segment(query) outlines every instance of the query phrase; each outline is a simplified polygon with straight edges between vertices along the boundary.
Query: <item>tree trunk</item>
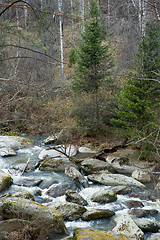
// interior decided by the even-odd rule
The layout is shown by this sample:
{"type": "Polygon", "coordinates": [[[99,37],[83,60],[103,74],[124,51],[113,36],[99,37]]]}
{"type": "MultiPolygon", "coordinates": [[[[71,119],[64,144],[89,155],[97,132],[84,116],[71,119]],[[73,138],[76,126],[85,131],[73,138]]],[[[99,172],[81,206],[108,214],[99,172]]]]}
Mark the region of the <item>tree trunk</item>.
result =
{"type": "Polygon", "coordinates": [[[27,28],[28,22],[28,11],[26,5],[24,6],[24,10],[25,24],[25,28],[27,28]]]}
{"type": "Polygon", "coordinates": [[[64,83],[64,59],[63,44],[63,26],[62,11],[62,0],[58,0],[58,8],[60,16],[59,17],[59,22],[60,38],[60,43],[61,59],[61,66],[62,76],[62,80],[64,83]]]}
{"type": "Polygon", "coordinates": [[[152,0],[155,12],[157,20],[158,20],[158,21],[160,25],[160,16],[158,11],[157,6],[156,0],[152,0]]]}
{"type": "Polygon", "coordinates": [[[70,4],[71,2],[71,9],[72,23],[72,28],[73,40],[73,44],[75,48],[75,25],[73,17],[73,1],[71,0],[70,4]]]}
{"type": "Polygon", "coordinates": [[[81,25],[81,29],[83,33],[84,30],[84,0],[80,0],[80,15],[82,24],[81,25]]]}

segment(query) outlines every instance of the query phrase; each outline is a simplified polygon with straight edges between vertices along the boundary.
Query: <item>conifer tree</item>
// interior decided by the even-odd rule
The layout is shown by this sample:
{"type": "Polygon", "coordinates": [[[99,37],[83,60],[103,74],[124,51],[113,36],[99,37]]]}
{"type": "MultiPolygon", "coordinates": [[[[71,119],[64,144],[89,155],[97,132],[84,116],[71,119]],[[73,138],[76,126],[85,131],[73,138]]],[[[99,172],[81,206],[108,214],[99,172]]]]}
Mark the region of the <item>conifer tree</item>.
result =
{"type": "Polygon", "coordinates": [[[110,76],[113,65],[112,53],[110,49],[110,45],[106,43],[106,30],[101,20],[100,15],[99,9],[95,0],[90,1],[90,7],[88,16],[86,20],[85,25],[84,32],[82,32],[81,39],[76,56],[76,64],[75,64],[73,80],[71,84],[71,88],[73,93],[74,111],[75,116],[78,124],[83,127],[98,129],[101,123],[100,114],[101,110],[99,94],[99,89],[103,86],[109,85],[111,78],[110,76]]]}
{"type": "Polygon", "coordinates": [[[158,81],[156,81],[160,67],[160,26],[151,21],[146,26],[145,35],[139,45],[138,53],[136,57],[135,66],[135,70],[129,73],[127,78],[126,83],[120,94],[118,98],[119,104],[119,109],[116,114],[115,118],[111,120],[112,123],[121,128],[120,133],[128,138],[136,140],[143,143],[144,149],[148,148],[148,143],[151,143],[157,128],[158,128],[158,114],[160,95],[160,89],[158,81]],[[141,141],[143,139],[146,141],[141,141]]]}

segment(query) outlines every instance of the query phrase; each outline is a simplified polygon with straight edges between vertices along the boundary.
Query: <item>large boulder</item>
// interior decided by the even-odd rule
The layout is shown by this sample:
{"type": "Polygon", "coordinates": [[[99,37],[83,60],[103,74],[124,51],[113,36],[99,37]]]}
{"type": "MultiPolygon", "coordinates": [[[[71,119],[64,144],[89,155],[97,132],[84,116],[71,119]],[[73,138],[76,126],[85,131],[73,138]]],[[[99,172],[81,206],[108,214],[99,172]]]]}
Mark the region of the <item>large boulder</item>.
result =
{"type": "Polygon", "coordinates": [[[83,213],[82,218],[82,220],[87,221],[88,221],[104,218],[108,218],[113,216],[114,215],[116,214],[112,211],[107,209],[91,209],[87,210],[87,211],[83,213]]]}
{"type": "Polygon", "coordinates": [[[79,219],[86,210],[87,209],[83,206],[81,206],[77,204],[69,202],[62,202],[56,201],[58,202],[55,202],[48,204],[48,206],[52,211],[57,210],[63,215],[64,220],[70,220],[70,221],[79,219]]]}
{"type": "Polygon", "coordinates": [[[152,234],[146,239],[149,240],[159,240],[160,238],[160,233],[154,233],[156,234],[152,234]]]}
{"type": "Polygon", "coordinates": [[[7,147],[9,147],[15,150],[16,150],[20,148],[27,147],[31,146],[33,143],[33,141],[31,139],[17,136],[0,136],[0,148],[7,147]]]}
{"type": "Polygon", "coordinates": [[[46,159],[41,163],[39,168],[40,168],[41,171],[51,171],[64,172],[66,167],[75,167],[76,169],[76,165],[68,160],[67,158],[50,158],[46,159]]]}
{"type": "Polygon", "coordinates": [[[144,234],[141,229],[137,226],[131,217],[127,214],[122,214],[115,218],[114,220],[116,224],[116,226],[111,230],[116,234],[124,234],[125,236],[134,240],[144,240],[144,234]]]}
{"type": "Polygon", "coordinates": [[[91,198],[92,201],[97,202],[103,204],[115,201],[117,200],[117,197],[114,191],[111,190],[113,189],[100,189],[96,192],[95,192],[91,198]]]}
{"type": "Polygon", "coordinates": [[[144,218],[136,218],[134,219],[133,219],[137,226],[144,232],[158,232],[158,228],[159,228],[157,223],[154,221],[150,219],[144,218]]]}
{"type": "Polygon", "coordinates": [[[89,149],[91,148],[85,147],[81,147],[77,150],[81,153],[88,153],[95,154],[97,152],[94,150],[89,149]]]}
{"type": "Polygon", "coordinates": [[[110,240],[108,239],[115,240],[131,240],[131,239],[121,234],[116,234],[110,231],[103,231],[88,229],[77,229],[74,231],[74,235],[73,239],[76,240],[87,240],[85,239],[92,240],[110,240]]]}
{"type": "Polygon", "coordinates": [[[31,223],[31,222],[27,220],[19,219],[10,219],[6,220],[0,221],[0,233],[4,231],[8,233],[14,231],[18,230],[25,226],[26,225],[32,224],[31,223]]]}
{"type": "Polygon", "coordinates": [[[143,209],[139,208],[133,208],[129,210],[129,214],[136,216],[138,219],[138,217],[142,218],[140,217],[145,217],[154,216],[158,214],[158,211],[155,209],[145,209],[141,208],[143,209]]]}
{"type": "Polygon", "coordinates": [[[79,194],[75,191],[73,190],[67,190],[66,193],[66,201],[78,204],[84,206],[88,205],[87,201],[79,194]]]}
{"type": "Polygon", "coordinates": [[[43,160],[49,158],[66,158],[66,156],[62,153],[54,149],[43,149],[39,154],[39,156],[38,156],[40,160],[43,160]]]}
{"type": "Polygon", "coordinates": [[[13,182],[13,181],[10,175],[9,174],[4,172],[5,171],[0,170],[0,192],[1,192],[10,186],[13,182]]]}
{"type": "Polygon", "coordinates": [[[147,182],[151,182],[151,171],[148,170],[138,169],[136,170],[132,173],[132,177],[137,180],[143,183],[147,182]]]}
{"type": "Polygon", "coordinates": [[[114,173],[115,169],[108,163],[97,159],[91,158],[84,160],[81,164],[81,168],[86,175],[98,172],[102,170],[108,170],[110,172],[114,173]]]}
{"type": "Polygon", "coordinates": [[[72,167],[69,167],[65,168],[65,174],[67,175],[72,179],[78,182],[84,187],[88,187],[89,185],[88,180],[84,178],[84,177],[76,168],[72,167]]]}
{"type": "Polygon", "coordinates": [[[126,175],[116,174],[111,174],[101,173],[99,174],[93,174],[88,176],[88,179],[91,181],[95,183],[99,183],[100,184],[112,186],[113,185],[119,185],[132,186],[140,188],[146,188],[145,185],[139,182],[131,177],[125,176],[126,175]]]}
{"type": "MultiPolygon", "coordinates": [[[[41,233],[43,232],[45,237],[51,235],[49,234],[58,233],[56,234],[66,233],[66,228],[63,219],[62,214],[56,210],[53,211],[47,207],[33,201],[25,199],[15,198],[10,197],[2,200],[0,204],[0,214],[3,218],[8,219],[13,219],[15,218],[27,220],[31,221],[38,225],[42,229],[41,233]]],[[[37,238],[40,239],[42,238],[37,238]]]]}
{"type": "Polygon", "coordinates": [[[109,155],[106,160],[108,162],[115,168],[117,172],[122,173],[131,173],[140,168],[147,168],[152,166],[152,168],[154,164],[151,163],[148,167],[148,163],[145,161],[139,160],[140,153],[138,150],[130,149],[120,149],[113,153],[109,154],[109,155]]]}

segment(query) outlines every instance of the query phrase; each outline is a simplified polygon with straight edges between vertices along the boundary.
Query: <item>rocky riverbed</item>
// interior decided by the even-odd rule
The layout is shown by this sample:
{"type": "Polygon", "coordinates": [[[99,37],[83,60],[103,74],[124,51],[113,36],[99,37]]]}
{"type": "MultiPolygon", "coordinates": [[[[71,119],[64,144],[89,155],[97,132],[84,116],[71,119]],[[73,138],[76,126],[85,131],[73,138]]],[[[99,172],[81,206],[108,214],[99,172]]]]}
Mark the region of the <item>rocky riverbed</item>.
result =
{"type": "Polygon", "coordinates": [[[78,147],[56,143],[56,139],[51,137],[34,142],[27,138],[15,136],[0,136],[0,217],[0,233],[1,239],[22,239],[30,235],[30,239],[38,240],[49,239],[70,239],[74,240],[91,239],[116,239],[151,240],[160,239],[160,204],[155,191],[153,181],[154,164],[139,161],[139,151],[127,148],[119,149],[105,157],[98,157],[99,155],[96,151],[85,146],[78,147]]]}

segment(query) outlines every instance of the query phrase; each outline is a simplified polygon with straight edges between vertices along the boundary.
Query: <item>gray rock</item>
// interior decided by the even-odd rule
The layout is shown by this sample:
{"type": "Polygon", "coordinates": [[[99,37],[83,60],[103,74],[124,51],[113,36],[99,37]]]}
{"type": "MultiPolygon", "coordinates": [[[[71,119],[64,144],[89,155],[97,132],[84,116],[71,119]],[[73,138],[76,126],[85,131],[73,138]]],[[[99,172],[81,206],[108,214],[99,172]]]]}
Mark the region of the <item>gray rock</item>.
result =
{"type": "Polygon", "coordinates": [[[88,179],[91,181],[95,183],[99,183],[100,184],[112,186],[113,185],[117,185],[132,186],[140,188],[145,188],[147,187],[143,184],[139,182],[131,177],[125,176],[126,175],[116,174],[110,174],[103,173],[99,174],[93,174],[88,176],[88,179]]]}
{"type": "Polygon", "coordinates": [[[126,202],[125,201],[125,205],[129,208],[135,208],[144,207],[143,203],[140,201],[130,200],[126,202]]]}
{"type": "Polygon", "coordinates": [[[31,223],[31,222],[27,220],[19,219],[10,219],[8,220],[0,221],[0,233],[4,231],[6,232],[10,232],[18,230],[22,228],[26,225],[32,224],[31,223]]]}
{"type": "Polygon", "coordinates": [[[44,180],[40,183],[39,187],[42,189],[46,189],[47,187],[47,189],[54,184],[59,184],[59,181],[57,180],[44,180]]]}
{"type": "Polygon", "coordinates": [[[85,147],[81,147],[77,150],[81,153],[93,153],[93,154],[97,152],[94,150],[89,149],[91,148],[85,147]]]}
{"type": "Polygon", "coordinates": [[[65,195],[67,190],[77,190],[78,186],[74,183],[65,183],[67,184],[63,184],[56,186],[51,186],[49,190],[47,192],[48,195],[55,198],[60,196],[65,195]]]}
{"type": "Polygon", "coordinates": [[[42,179],[38,179],[30,178],[31,179],[26,178],[26,180],[24,177],[23,179],[19,179],[19,180],[14,182],[14,184],[18,185],[19,186],[31,187],[35,186],[39,186],[40,184],[43,180],[42,179]]]}
{"type": "Polygon", "coordinates": [[[91,210],[87,210],[84,214],[83,212],[82,219],[82,220],[87,221],[99,219],[104,218],[108,218],[113,216],[114,215],[116,214],[114,212],[107,209],[93,209],[91,210]]]}
{"type": "Polygon", "coordinates": [[[38,157],[39,157],[40,160],[43,160],[49,158],[66,158],[66,156],[60,152],[54,149],[43,149],[40,153],[38,157]]]}
{"type": "Polygon", "coordinates": [[[29,146],[33,145],[33,141],[31,139],[17,136],[0,136],[0,148],[5,147],[9,148],[7,147],[9,147],[15,150],[21,148],[25,147],[29,147],[29,146]]]}
{"type": "Polygon", "coordinates": [[[44,144],[47,144],[45,145],[55,143],[56,139],[57,141],[57,136],[55,135],[51,135],[53,136],[50,136],[43,140],[44,144]]]}
{"type": "Polygon", "coordinates": [[[11,187],[10,186],[13,182],[13,181],[10,175],[1,170],[0,171],[0,192],[1,192],[7,188],[11,187]]]}
{"type": "Polygon", "coordinates": [[[53,210],[57,210],[62,213],[64,220],[76,220],[80,218],[81,218],[82,214],[86,211],[86,208],[83,206],[81,206],[77,204],[69,202],[62,203],[60,202],[53,202],[55,203],[48,204],[48,206],[53,212],[53,210]]]}
{"type": "Polygon", "coordinates": [[[154,216],[158,214],[158,211],[154,209],[145,209],[133,208],[135,209],[130,209],[129,212],[129,214],[133,215],[137,217],[143,217],[154,216]]]}
{"type": "Polygon", "coordinates": [[[138,169],[136,170],[132,173],[132,177],[137,180],[143,183],[147,182],[151,182],[151,171],[148,170],[138,169]]]}
{"type": "Polygon", "coordinates": [[[87,201],[79,194],[75,191],[73,190],[67,190],[66,193],[66,201],[78,204],[84,206],[88,205],[87,201]]]}
{"type": "Polygon", "coordinates": [[[64,172],[66,167],[73,167],[77,168],[77,166],[73,163],[68,160],[69,159],[63,158],[51,158],[44,160],[40,165],[40,170],[43,171],[51,171],[64,172]]]}
{"type": "Polygon", "coordinates": [[[143,240],[144,238],[144,234],[141,229],[137,226],[131,217],[127,214],[122,214],[115,218],[114,220],[116,224],[116,226],[111,230],[116,234],[123,234],[127,237],[134,240],[143,240]]]}
{"type": "Polygon", "coordinates": [[[69,167],[65,168],[65,174],[71,178],[72,179],[78,182],[84,187],[88,187],[89,185],[88,180],[84,178],[84,177],[76,168],[72,167],[69,167]]]}
{"type": "Polygon", "coordinates": [[[82,162],[81,163],[81,167],[83,171],[86,175],[98,172],[102,170],[108,170],[110,172],[114,173],[115,169],[108,163],[97,159],[89,158],[91,159],[87,159],[82,162]]]}
{"type": "Polygon", "coordinates": [[[149,240],[159,240],[160,238],[160,233],[154,233],[156,234],[152,234],[146,239],[149,240]]]}
{"type": "Polygon", "coordinates": [[[145,218],[135,218],[137,219],[133,219],[137,226],[144,232],[156,232],[158,231],[158,227],[157,223],[149,219],[145,218]]]}
{"type": "Polygon", "coordinates": [[[103,189],[99,190],[93,194],[93,196],[91,198],[92,201],[97,202],[103,204],[115,201],[117,200],[117,197],[114,191],[111,190],[113,189],[103,189]]]}
{"type": "Polygon", "coordinates": [[[12,148],[8,147],[2,147],[4,148],[0,148],[0,156],[2,157],[15,156],[16,154],[16,153],[12,148]]]}
{"type": "Polygon", "coordinates": [[[116,187],[112,187],[112,191],[116,192],[114,193],[116,194],[123,195],[127,194],[131,192],[131,189],[127,186],[114,186],[116,187]]]}

